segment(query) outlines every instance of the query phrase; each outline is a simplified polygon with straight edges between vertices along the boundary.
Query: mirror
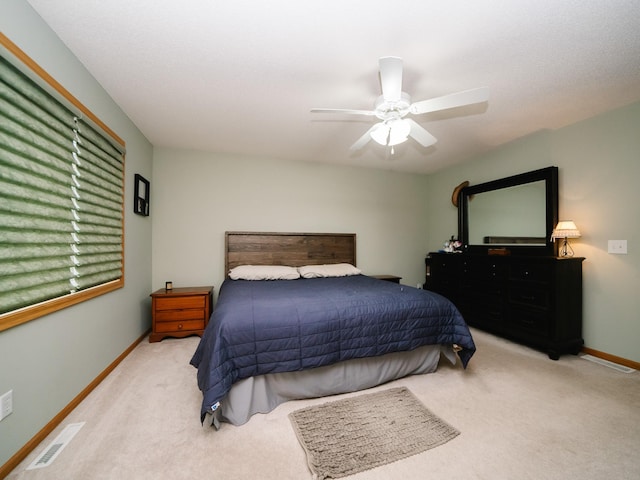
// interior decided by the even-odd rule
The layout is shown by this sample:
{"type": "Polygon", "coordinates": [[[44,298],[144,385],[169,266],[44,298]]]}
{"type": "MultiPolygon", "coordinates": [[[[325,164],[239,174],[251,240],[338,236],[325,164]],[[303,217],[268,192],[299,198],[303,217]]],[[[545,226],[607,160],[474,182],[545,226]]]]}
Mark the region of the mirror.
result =
{"type": "Polygon", "coordinates": [[[538,170],[463,188],[459,200],[459,238],[462,242],[464,250],[473,253],[487,253],[491,250],[505,253],[551,255],[556,255],[556,245],[550,238],[554,227],[558,220],[558,170],[556,166],[538,170]]]}

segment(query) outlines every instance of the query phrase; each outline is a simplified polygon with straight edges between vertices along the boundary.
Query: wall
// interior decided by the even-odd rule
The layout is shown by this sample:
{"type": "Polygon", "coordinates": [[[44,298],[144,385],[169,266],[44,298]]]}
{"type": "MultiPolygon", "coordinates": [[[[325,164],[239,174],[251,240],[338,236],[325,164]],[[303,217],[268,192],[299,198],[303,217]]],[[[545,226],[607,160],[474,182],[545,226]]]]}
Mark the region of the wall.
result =
{"type": "MultiPolygon", "coordinates": [[[[559,215],[561,220],[574,220],[582,234],[581,238],[571,241],[576,256],[586,257],[583,267],[584,286],[583,295],[583,332],[586,346],[604,352],[640,363],[640,313],[640,220],[637,213],[637,207],[640,196],[636,182],[640,175],[640,136],[637,129],[640,124],[640,103],[631,105],[555,131],[543,131],[500,148],[490,154],[479,156],[468,163],[434,174],[430,180],[429,203],[433,208],[430,212],[434,234],[429,239],[444,238],[454,231],[457,211],[450,203],[451,190],[462,181],[469,180],[472,185],[502,177],[554,165],[559,167],[559,215]],[[606,253],[608,239],[628,239],[628,255],[614,255],[606,253]]],[[[438,241],[428,244],[431,249],[439,248],[438,241]]]]}
{"type": "Polygon", "coordinates": [[[428,177],[361,168],[349,168],[306,163],[210,154],[192,151],[156,148],[154,152],[154,181],[151,187],[151,208],[153,219],[153,288],[163,288],[165,281],[170,280],[177,286],[212,284],[219,287],[224,277],[224,232],[229,230],[252,231],[319,232],[344,232],[357,234],[357,265],[367,274],[394,274],[403,277],[402,283],[414,286],[424,282],[424,267],[428,230],[426,193],[428,189],[428,177]]]}
{"type": "Polygon", "coordinates": [[[127,149],[125,172],[126,177],[125,250],[125,284],[124,288],[0,333],[0,394],[12,389],[14,412],[0,423],[0,465],[4,464],[123,352],[150,327],[149,302],[148,297],[151,286],[151,219],[133,215],[131,206],[133,201],[132,187],[134,172],[151,179],[152,147],[113,101],[24,0],[3,0],[0,4],[0,30],[125,140],[127,149]]]}

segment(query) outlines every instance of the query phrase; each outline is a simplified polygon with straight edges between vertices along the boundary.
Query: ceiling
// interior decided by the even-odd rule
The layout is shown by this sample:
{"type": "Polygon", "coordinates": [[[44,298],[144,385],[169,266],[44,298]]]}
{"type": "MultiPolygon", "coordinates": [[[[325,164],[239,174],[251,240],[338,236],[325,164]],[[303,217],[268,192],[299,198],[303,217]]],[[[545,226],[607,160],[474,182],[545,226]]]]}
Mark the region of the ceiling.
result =
{"type": "Polygon", "coordinates": [[[241,155],[377,168],[414,173],[430,173],[467,160],[500,145],[541,130],[555,129],[640,100],[640,3],[636,0],[395,0],[262,0],[180,0],[27,0],[126,113],[153,145],[241,155]],[[411,139],[396,148],[394,153],[372,141],[356,153],[348,148],[377,120],[373,117],[309,112],[314,107],[370,110],[380,93],[378,57],[391,55],[404,58],[403,90],[411,95],[414,102],[476,87],[489,86],[490,96],[488,103],[412,117],[439,140],[433,147],[424,148],[411,139]]]}

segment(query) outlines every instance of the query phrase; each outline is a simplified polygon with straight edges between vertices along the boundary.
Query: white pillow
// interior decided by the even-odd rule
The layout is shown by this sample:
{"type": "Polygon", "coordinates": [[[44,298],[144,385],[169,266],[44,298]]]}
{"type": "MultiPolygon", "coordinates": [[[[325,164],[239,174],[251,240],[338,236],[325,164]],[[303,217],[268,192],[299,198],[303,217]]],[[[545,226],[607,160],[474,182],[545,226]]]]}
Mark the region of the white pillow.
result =
{"type": "Polygon", "coordinates": [[[361,270],[350,264],[346,263],[341,263],[339,264],[310,265],[298,267],[298,271],[303,278],[335,277],[341,277],[361,274],[361,270]]]}
{"type": "Polygon", "coordinates": [[[291,280],[300,278],[300,275],[296,268],[288,266],[270,265],[241,265],[230,270],[229,277],[234,280],[291,280]]]}

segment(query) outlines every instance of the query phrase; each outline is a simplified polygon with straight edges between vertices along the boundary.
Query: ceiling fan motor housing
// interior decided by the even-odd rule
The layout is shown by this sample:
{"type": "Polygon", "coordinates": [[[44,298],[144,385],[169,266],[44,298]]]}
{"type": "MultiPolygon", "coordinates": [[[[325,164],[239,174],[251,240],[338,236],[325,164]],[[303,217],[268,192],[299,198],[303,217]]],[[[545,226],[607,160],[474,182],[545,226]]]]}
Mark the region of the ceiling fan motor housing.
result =
{"type": "Polygon", "coordinates": [[[379,96],[374,104],[374,111],[376,117],[383,121],[402,118],[409,113],[411,104],[411,96],[404,92],[401,92],[401,98],[398,100],[386,100],[383,95],[379,96]]]}

